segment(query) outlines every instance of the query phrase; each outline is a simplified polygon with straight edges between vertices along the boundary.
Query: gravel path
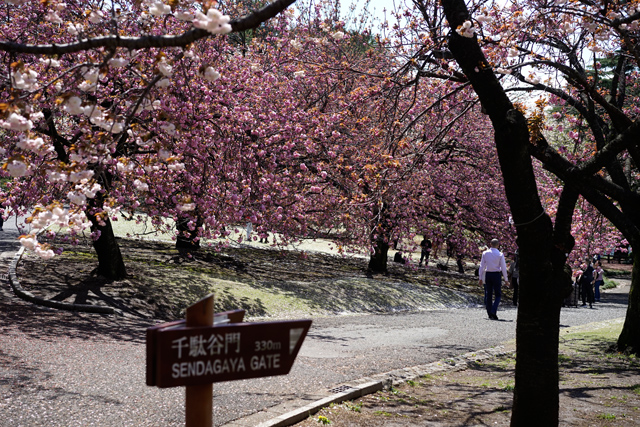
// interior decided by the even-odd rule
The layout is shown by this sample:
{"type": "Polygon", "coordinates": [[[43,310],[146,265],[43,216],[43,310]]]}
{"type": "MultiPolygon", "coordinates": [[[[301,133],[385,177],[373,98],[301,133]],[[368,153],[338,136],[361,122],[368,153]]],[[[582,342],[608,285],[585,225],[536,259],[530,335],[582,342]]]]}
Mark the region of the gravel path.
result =
{"type": "MultiPolygon", "coordinates": [[[[27,304],[14,297],[7,282],[3,281],[0,296],[0,421],[3,426],[176,426],[184,424],[184,392],[181,388],[161,389],[145,386],[145,331],[150,323],[122,317],[57,311],[27,304]]],[[[387,315],[350,316],[316,319],[290,374],[286,376],[221,383],[214,385],[214,423],[220,425],[288,400],[319,390],[326,390],[344,382],[395,369],[422,364],[499,344],[514,338],[516,311],[511,308],[499,312],[502,322],[489,321],[479,306],[465,309],[443,310],[387,315]]],[[[608,293],[595,310],[572,308],[563,310],[561,324],[565,327],[625,316],[626,297],[624,293],[608,293]]],[[[5,231],[0,237],[0,249],[8,251],[15,247],[16,231],[5,231]]],[[[5,272],[11,252],[3,252],[0,261],[5,272]]]]}

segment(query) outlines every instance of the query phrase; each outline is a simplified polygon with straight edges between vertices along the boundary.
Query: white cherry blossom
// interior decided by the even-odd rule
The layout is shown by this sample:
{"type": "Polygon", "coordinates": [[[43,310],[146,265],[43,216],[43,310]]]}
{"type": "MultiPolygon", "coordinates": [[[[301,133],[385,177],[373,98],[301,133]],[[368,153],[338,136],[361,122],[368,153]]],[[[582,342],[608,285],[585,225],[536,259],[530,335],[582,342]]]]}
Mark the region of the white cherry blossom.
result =
{"type": "Polygon", "coordinates": [[[33,128],[33,122],[19,114],[15,113],[11,113],[5,122],[0,119],[0,127],[11,130],[16,131],[27,131],[33,128]]]}
{"type": "Polygon", "coordinates": [[[171,13],[171,6],[167,5],[160,1],[155,1],[149,8],[149,13],[154,16],[161,16],[166,15],[171,13]]]}
{"type": "Polygon", "coordinates": [[[28,166],[25,162],[18,160],[12,160],[7,163],[7,168],[6,166],[7,171],[11,176],[15,177],[19,177],[27,175],[28,170],[28,166]]]}
{"type": "Polygon", "coordinates": [[[70,192],[66,195],[71,203],[79,206],[83,206],[86,202],[87,197],[84,194],[75,192],[70,192]]]}
{"type": "Polygon", "coordinates": [[[219,79],[221,76],[219,72],[209,65],[205,70],[203,76],[206,80],[210,81],[214,81],[219,79]]]}
{"type": "Polygon", "coordinates": [[[467,38],[471,38],[474,36],[475,32],[475,28],[473,28],[471,21],[466,20],[461,26],[456,29],[456,32],[461,36],[467,38]]]}
{"type": "Polygon", "coordinates": [[[180,11],[175,13],[174,14],[175,18],[179,20],[187,22],[191,22],[193,21],[195,16],[193,13],[189,12],[180,11]]]}
{"type": "Polygon", "coordinates": [[[85,109],[82,106],[82,101],[79,97],[75,96],[70,96],[66,101],[63,108],[68,113],[73,115],[77,115],[85,113],[85,109]]]}
{"type": "Polygon", "coordinates": [[[31,139],[21,136],[21,137],[16,146],[22,150],[29,151],[38,152],[44,144],[43,138],[39,137],[31,139]]]}
{"type": "Polygon", "coordinates": [[[139,191],[148,191],[149,189],[149,188],[148,184],[138,179],[135,179],[133,183],[135,188],[139,191]]]}
{"type": "Polygon", "coordinates": [[[29,234],[29,235],[22,237],[19,238],[21,245],[30,250],[34,250],[37,246],[39,244],[35,235],[29,234]]]}
{"type": "Polygon", "coordinates": [[[170,86],[171,84],[171,83],[170,79],[166,78],[163,78],[165,79],[161,79],[157,84],[157,87],[162,88],[166,88],[170,86]]]}
{"type": "Polygon", "coordinates": [[[95,11],[91,11],[88,18],[91,23],[96,24],[100,23],[103,19],[104,15],[102,11],[98,10],[93,10],[95,11]]]}
{"type": "Polygon", "coordinates": [[[224,15],[219,11],[213,8],[209,8],[206,15],[201,12],[197,12],[194,20],[193,21],[193,25],[197,28],[203,29],[213,34],[225,34],[231,32],[230,18],[228,15],[224,15]]]}

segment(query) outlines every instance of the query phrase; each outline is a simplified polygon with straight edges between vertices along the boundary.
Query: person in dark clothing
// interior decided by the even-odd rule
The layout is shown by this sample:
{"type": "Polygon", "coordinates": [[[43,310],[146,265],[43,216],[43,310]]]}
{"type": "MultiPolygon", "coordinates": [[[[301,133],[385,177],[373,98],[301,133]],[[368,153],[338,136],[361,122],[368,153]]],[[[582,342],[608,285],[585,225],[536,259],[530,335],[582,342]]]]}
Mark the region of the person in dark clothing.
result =
{"type": "Polygon", "coordinates": [[[401,251],[397,251],[394,257],[394,262],[402,264],[404,264],[406,263],[406,259],[402,256],[402,252],[401,251]]]}
{"type": "Polygon", "coordinates": [[[464,272],[463,254],[458,252],[456,255],[456,262],[458,269],[458,273],[463,274],[464,274],[465,270],[464,272]]]}
{"type": "Polygon", "coordinates": [[[424,259],[425,263],[425,267],[426,265],[427,267],[430,254],[432,247],[432,242],[424,236],[423,235],[423,239],[420,244],[421,248],[421,257],[419,262],[419,266],[421,266],[424,259]]]}
{"type": "Polygon", "coordinates": [[[594,296],[593,290],[594,276],[594,270],[590,259],[587,259],[586,267],[583,270],[582,274],[580,275],[579,282],[581,290],[582,298],[582,307],[586,306],[587,301],[590,308],[593,308],[594,296]]]}

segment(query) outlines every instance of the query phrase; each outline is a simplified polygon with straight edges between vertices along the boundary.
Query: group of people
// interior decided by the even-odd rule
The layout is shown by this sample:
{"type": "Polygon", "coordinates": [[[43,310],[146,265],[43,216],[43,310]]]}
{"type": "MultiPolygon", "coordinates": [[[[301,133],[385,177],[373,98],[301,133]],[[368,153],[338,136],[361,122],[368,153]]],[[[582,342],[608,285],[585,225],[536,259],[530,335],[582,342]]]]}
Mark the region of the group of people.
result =
{"type": "MultiPolygon", "coordinates": [[[[484,301],[489,319],[498,320],[497,311],[501,298],[502,293],[501,288],[503,279],[507,287],[513,286],[513,305],[518,306],[519,260],[519,251],[515,251],[513,260],[507,270],[504,254],[498,249],[499,243],[498,239],[493,239],[490,244],[490,248],[483,252],[478,272],[480,285],[484,287],[484,301]]],[[[588,304],[593,309],[593,302],[600,302],[600,288],[604,282],[604,271],[599,259],[594,260],[593,265],[591,259],[587,259],[576,279],[576,283],[580,292],[583,308],[588,304]]]]}
{"type": "MultiPolygon", "coordinates": [[[[499,249],[499,239],[493,239],[490,243],[490,247],[483,252],[478,270],[479,284],[484,287],[484,301],[489,319],[499,320],[496,313],[502,297],[502,280],[508,288],[513,288],[513,305],[517,307],[519,295],[519,252],[517,248],[508,267],[504,255],[499,249]]],[[[583,308],[589,303],[589,307],[593,307],[593,302],[600,302],[600,288],[604,281],[604,272],[599,258],[592,260],[588,259],[577,276],[576,283],[580,293],[583,308]]],[[[433,245],[425,235],[420,244],[421,250],[421,257],[418,265],[427,264],[429,260],[433,245]]],[[[398,250],[395,261],[405,263],[406,261],[398,250]]]]}
{"type": "Polygon", "coordinates": [[[584,308],[588,303],[590,308],[593,308],[593,302],[600,302],[600,288],[604,281],[604,271],[599,260],[595,260],[595,268],[592,264],[591,260],[588,258],[582,266],[582,270],[578,272],[576,279],[576,283],[581,295],[582,305],[584,308]]]}

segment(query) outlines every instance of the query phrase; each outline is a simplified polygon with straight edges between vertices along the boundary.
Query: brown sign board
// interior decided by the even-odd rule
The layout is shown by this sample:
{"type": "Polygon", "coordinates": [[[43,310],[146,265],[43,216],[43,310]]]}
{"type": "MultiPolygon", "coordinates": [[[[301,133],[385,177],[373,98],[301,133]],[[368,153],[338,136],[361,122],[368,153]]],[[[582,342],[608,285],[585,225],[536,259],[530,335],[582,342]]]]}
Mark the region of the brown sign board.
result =
{"type": "MultiPolygon", "coordinates": [[[[160,324],[147,328],[146,335],[146,354],[147,358],[146,371],[146,379],[147,385],[155,385],[156,359],[156,335],[157,331],[166,329],[186,326],[186,320],[184,319],[173,321],[160,324]]],[[[221,312],[214,314],[214,325],[232,323],[240,323],[244,320],[245,310],[239,309],[229,311],[221,312]]]]}
{"type": "Polygon", "coordinates": [[[187,327],[182,320],[163,324],[147,329],[147,385],[162,387],[189,386],[217,382],[288,374],[298,353],[311,324],[311,320],[296,320],[256,323],[231,323],[208,326],[187,327]]]}

